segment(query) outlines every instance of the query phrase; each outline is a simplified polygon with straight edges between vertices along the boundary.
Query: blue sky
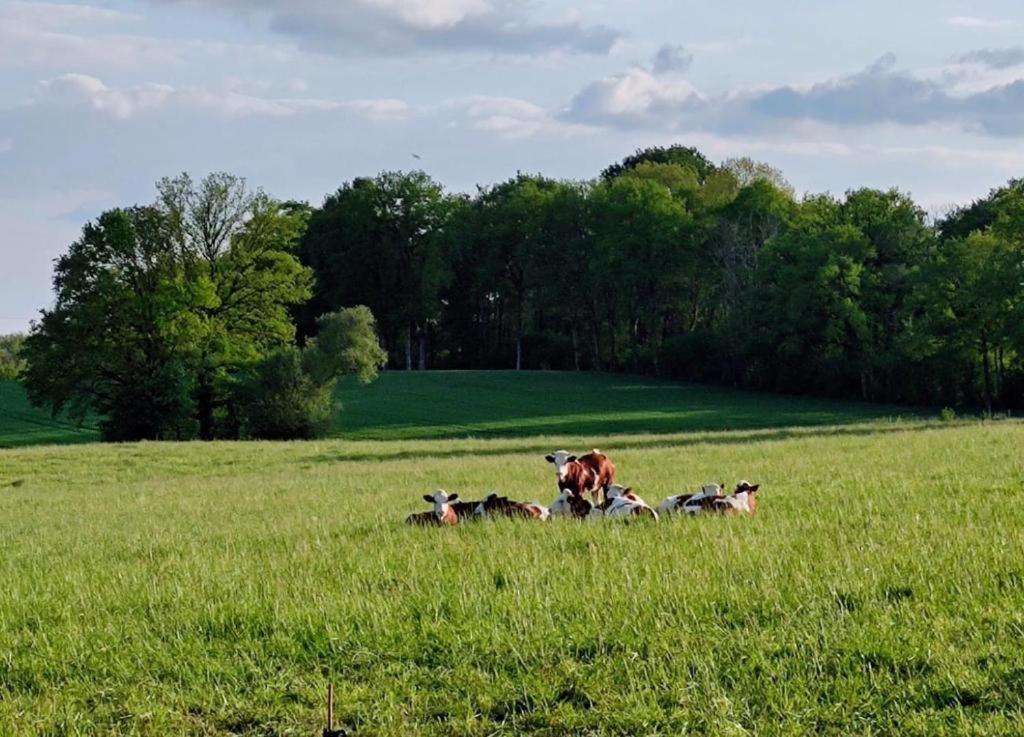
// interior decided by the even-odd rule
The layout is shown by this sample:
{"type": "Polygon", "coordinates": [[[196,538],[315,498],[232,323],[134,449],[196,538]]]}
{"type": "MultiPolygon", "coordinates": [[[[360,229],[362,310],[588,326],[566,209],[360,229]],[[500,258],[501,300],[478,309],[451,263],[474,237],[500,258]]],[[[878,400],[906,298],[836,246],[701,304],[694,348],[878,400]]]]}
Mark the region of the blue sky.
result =
{"type": "Polygon", "coordinates": [[[856,3],[657,0],[566,2],[559,0],[163,0],[69,2],[0,1],[0,332],[23,330],[50,298],[51,261],[77,236],[83,223],[108,207],[151,201],[155,179],[183,171],[230,170],[281,198],[321,199],[346,179],[383,170],[422,167],[454,190],[468,191],[523,171],[585,179],[640,146],[678,142],[699,146],[715,161],[745,154],[780,166],[799,192],[842,191],[857,186],[900,187],[935,213],[981,195],[1012,176],[1024,176],[1024,6],[1007,0],[862,0],[856,3]]]}

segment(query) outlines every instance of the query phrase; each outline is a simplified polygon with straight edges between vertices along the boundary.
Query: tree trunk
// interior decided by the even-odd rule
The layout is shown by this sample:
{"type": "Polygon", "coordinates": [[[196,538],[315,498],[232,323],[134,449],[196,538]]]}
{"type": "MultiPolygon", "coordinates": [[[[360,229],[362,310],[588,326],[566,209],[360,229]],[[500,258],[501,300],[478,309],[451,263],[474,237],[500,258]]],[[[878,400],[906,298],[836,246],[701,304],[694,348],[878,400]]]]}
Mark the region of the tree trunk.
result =
{"type": "Polygon", "coordinates": [[[522,345],[523,335],[524,313],[525,289],[519,288],[517,292],[518,301],[516,319],[516,363],[515,370],[520,371],[522,367],[522,345]]]}
{"type": "Polygon", "coordinates": [[[988,341],[982,340],[984,391],[984,399],[986,410],[990,415],[992,411],[992,388],[991,371],[988,341]]]}
{"type": "Polygon", "coordinates": [[[575,371],[580,371],[580,356],[578,346],[578,338],[576,325],[574,320],[571,330],[571,336],[575,371]]]}
{"type": "Polygon", "coordinates": [[[214,432],[213,401],[214,400],[212,382],[208,372],[201,370],[198,378],[197,401],[197,418],[199,426],[199,436],[201,440],[208,441],[213,439],[214,432]]]}
{"type": "Polygon", "coordinates": [[[421,328],[418,332],[418,367],[420,371],[426,370],[426,330],[421,328]]]}
{"type": "Polygon", "coordinates": [[[1004,396],[1005,376],[1005,369],[1003,347],[999,346],[996,350],[996,392],[997,402],[1001,408],[1006,409],[1006,397],[1004,396]]]}
{"type": "Polygon", "coordinates": [[[412,329],[410,325],[406,330],[405,341],[405,356],[406,370],[411,372],[412,368],[412,329]]]}

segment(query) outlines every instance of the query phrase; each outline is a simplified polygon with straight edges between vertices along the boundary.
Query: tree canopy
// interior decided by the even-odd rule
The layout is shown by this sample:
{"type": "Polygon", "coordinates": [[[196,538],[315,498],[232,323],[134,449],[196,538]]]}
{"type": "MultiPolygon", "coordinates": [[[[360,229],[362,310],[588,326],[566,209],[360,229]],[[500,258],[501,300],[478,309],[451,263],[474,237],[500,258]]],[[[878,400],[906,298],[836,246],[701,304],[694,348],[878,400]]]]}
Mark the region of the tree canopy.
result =
{"type": "Polygon", "coordinates": [[[744,157],[715,164],[696,149],[679,145],[638,150],[591,181],[563,181],[525,172],[466,196],[448,192],[425,172],[389,172],[345,182],[318,207],[275,200],[228,174],[161,180],[155,203],[108,211],[89,224],[55,267],[55,306],[44,312],[21,348],[0,344],[0,370],[21,375],[34,401],[77,416],[98,415],[108,438],[312,436],[329,424],[333,378],[346,372],[370,380],[379,368],[592,369],[649,373],[772,390],[942,405],[978,405],[993,409],[1024,407],[1024,185],[1016,179],[934,224],[906,192],[866,188],[797,197],[779,169],[744,157]]]}

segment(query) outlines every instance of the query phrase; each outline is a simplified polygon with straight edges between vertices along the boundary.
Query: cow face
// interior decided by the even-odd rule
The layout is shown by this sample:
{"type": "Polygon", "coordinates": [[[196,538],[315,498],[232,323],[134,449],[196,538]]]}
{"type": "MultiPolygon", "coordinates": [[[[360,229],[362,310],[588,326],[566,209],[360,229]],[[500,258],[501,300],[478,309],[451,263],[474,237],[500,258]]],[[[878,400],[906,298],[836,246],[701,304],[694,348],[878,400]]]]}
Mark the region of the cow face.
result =
{"type": "Polygon", "coordinates": [[[610,501],[619,498],[635,500],[636,498],[631,487],[627,487],[617,484],[613,484],[606,490],[606,500],[610,501]]]}
{"type": "Polygon", "coordinates": [[[578,518],[586,518],[593,508],[592,503],[580,496],[573,494],[570,490],[566,489],[561,491],[551,508],[552,514],[567,515],[578,518]]]}
{"type": "Polygon", "coordinates": [[[440,519],[444,518],[449,509],[449,504],[458,500],[458,494],[449,494],[441,489],[432,494],[425,494],[423,498],[426,502],[434,505],[434,513],[440,519]]]}
{"type": "Polygon", "coordinates": [[[563,450],[554,453],[545,457],[547,461],[555,466],[557,476],[559,481],[564,481],[568,474],[569,465],[577,460],[577,457],[563,450]]]}
{"type": "Polygon", "coordinates": [[[755,514],[757,509],[757,494],[760,484],[753,485],[746,481],[740,481],[737,486],[734,496],[741,501],[745,501],[746,507],[746,511],[751,514],[755,514]]]}

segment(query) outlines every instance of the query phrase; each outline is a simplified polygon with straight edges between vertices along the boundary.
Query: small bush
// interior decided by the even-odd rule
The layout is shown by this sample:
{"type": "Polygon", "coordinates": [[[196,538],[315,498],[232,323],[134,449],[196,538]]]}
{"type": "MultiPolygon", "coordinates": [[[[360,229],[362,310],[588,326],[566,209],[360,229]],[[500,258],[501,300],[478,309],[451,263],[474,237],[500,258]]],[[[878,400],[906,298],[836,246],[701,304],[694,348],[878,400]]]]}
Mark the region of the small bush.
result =
{"type": "Polygon", "coordinates": [[[320,436],[330,428],[334,410],[333,397],[334,379],[319,383],[304,369],[303,354],[298,348],[291,347],[272,354],[256,365],[252,371],[239,382],[237,390],[238,403],[243,433],[249,437],[261,439],[310,439],[320,436]]]}
{"type": "Polygon", "coordinates": [[[940,415],[940,420],[943,422],[954,422],[957,416],[955,410],[950,407],[946,407],[941,410],[940,415]]]}

